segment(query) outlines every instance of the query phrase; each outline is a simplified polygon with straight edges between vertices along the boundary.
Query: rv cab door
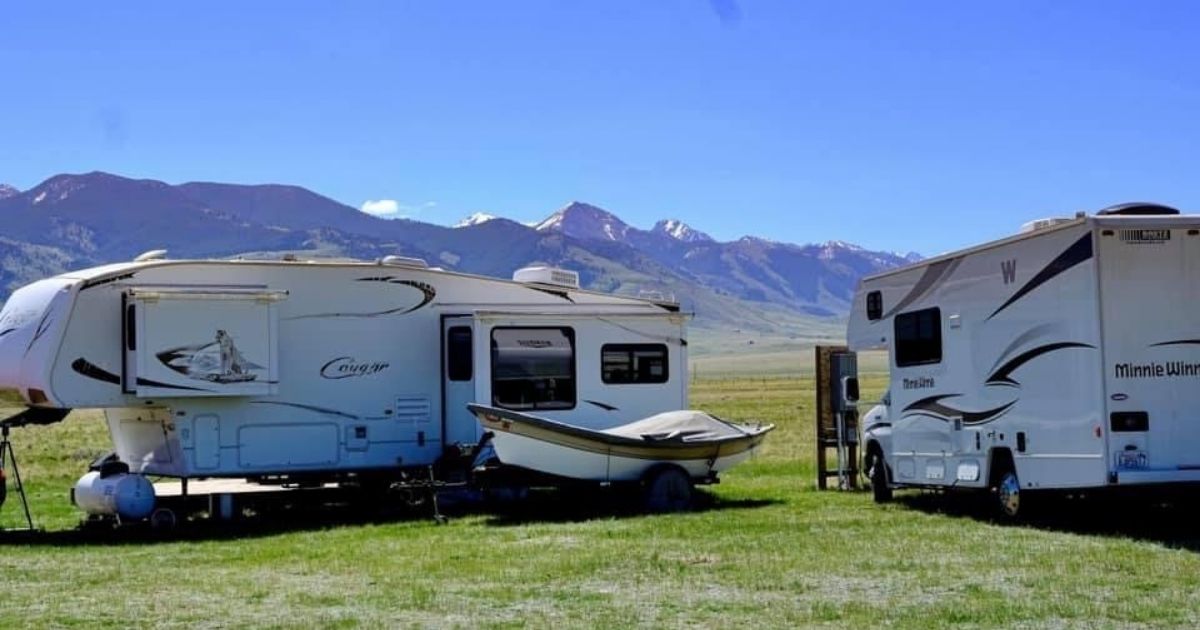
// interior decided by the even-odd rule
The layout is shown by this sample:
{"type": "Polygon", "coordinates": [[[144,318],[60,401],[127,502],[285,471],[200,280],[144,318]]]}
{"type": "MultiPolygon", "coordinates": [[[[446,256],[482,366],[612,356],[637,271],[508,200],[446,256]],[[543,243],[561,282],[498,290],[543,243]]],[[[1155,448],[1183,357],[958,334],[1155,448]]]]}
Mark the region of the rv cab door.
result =
{"type": "Polygon", "coordinates": [[[470,316],[446,316],[442,322],[442,374],[444,395],[442,412],[444,444],[477,444],[481,431],[477,419],[467,410],[467,404],[475,401],[475,380],[478,372],[474,364],[474,341],[475,331],[474,318],[470,316]]]}

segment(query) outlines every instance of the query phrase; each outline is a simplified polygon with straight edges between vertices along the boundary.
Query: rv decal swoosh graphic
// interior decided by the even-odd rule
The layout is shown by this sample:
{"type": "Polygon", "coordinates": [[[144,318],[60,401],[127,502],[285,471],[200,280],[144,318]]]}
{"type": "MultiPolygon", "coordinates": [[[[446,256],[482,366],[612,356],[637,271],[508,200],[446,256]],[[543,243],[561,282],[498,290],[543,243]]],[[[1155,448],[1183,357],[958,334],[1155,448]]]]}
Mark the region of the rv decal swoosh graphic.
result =
{"type": "Polygon", "coordinates": [[[193,391],[201,391],[205,392],[214,391],[209,389],[185,386],[171,384],[138,377],[136,380],[137,385],[170,389],[193,391]]]}
{"type": "Polygon", "coordinates": [[[27,346],[25,353],[26,357],[36,343],[50,328],[50,323],[54,320],[50,316],[51,311],[47,310],[40,321],[34,335],[27,346]]]}
{"type": "MultiPolygon", "coordinates": [[[[81,375],[92,379],[117,385],[121,383],[120,377],[91,363],[80,356],[71,365],[72,369],[81,375]]],[[[139,377],[136,382],[140,385],[170,389],[176,389],[194,391],[212,391],[206,389],[169,384],[139,377]]]]}
{"type": "Polygon", "coordinates": [[[916,301],[947,279],[961,262],[962,258],[954,258],[929,265],[913,287],[899,302],[884,314],[877,321],[882,321],[916,301]]]}
{"type": "Polygon", "coordinates": [[[357,420],[361,418],[358,415],[323,407],[312,405],[297,403],[274,401],[250,401],[254,404],[276,405],[296,408],[323,414],[333,415],[349,419],[357,420]]]}
{"type": "Polygon", "coordinates": [[[1021,334],[1011,341],[1005,349],[999,354],[989,372],[994,372],[1016,349],[1023,346],[1037,338],[1043,336],[1061,326],[1056,323],[1045,323],[1034,327],[1021,334]]]}
{"type": "Polygon", "coordinates": [[[614,406],[605,403],[592,400],[585,400],[584,402],[591,404],[606,411],[614,411],[619,409],[614,406]]]}
{"type": "Polygon", "coordinates": [[[1177,340],[1155,343],[1150,345],[1150,347],[1159,347],[1179,345],[1200,345],[1200,339],[1180,339],[1182,340],[1177,340]]]}
{"type": "Polygon", "coordinates": [[[101,381],[119,385],[121,380],[119,376],[101,368],[80,357],[75,360],[71,365],[72,369],[76,372],[86,377],[101,381]]]}
{"type": "Polygon", "coordinates": [[[1039,346],[1022,353],[1013,358],[992,372],[985,381],[985,385],[1006,385],[1017,386],[1021,384],[1013,379],[1010,375],[1023,365],[1033,359],[1048,353],[1067,348],[1087,348],[1094,349],[1095,347],[1089,344],[1074,342],[1059,342],[1039,346]]]}
{"type": "Polygon", "coordinates": [[[417,310],[429,304],[436,296],[436,289],[431,285],[421,282],[394,278],[390,276],[359,278],[357,282],[379,282],[412,287],[422,292],[422,300],[414,306],[403,306],[380,311],[362,313],[346,312],[336,312],[302,315],[282,318],[286,321],[320,318],[368,318],[396,314],[403,315],[417,310]]]}
{"type": "Polygon", "coordinates": [[[1060,274],[1092,258],[1093,254],[1092,236],[1090,232],[1083,236],[1048,264],[1024,285],[1019,289],[988,317],[989,320],[1010,306],[1018,300],[1060,274]]]}
{"type": "Polygon", "coordinates": [[[18,329],[14,328],[9,328],[2,331],[0,331],[0,337],[7,335],[18,329]]]}
{"type": "Polygon", "coordinates": [[[963,424],[970,425],[984,424],[1002,416],[1016,404],[1016,400],[988,410],[980,411],[969,411],[957,409],[943,404],[940,401],[960,396],[960,394],[949,394],[932,396],[913,402],[904,409],[902,415],[920,415],[948,422],[956,418],[961,418],[963,424]]]}
{"type": "Polygon", "coordinates": [[[556,296],[574,304],[574,301],[565,290],[558,290],[535,286],[527,286],[527,288],[544,293],[556,296]]]}

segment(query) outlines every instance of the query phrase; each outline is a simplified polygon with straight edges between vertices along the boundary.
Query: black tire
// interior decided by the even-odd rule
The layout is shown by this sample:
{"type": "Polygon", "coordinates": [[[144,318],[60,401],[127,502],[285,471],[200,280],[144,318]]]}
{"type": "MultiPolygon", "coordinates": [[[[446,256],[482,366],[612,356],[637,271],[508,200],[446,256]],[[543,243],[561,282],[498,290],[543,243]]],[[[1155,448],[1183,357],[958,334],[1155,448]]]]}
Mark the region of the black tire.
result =
{"type": "Polygon", "coordinates": [[[869,459],[869,465],[868,470],[871,488],[874,502],[880,504],[890,502],[893,498],[893,490],[889,484],[888,476],[885,459],[879,451],[873,451],[869,459]]]}
{"type": "Polygon", "coordinates": [[[177,517],[174,511],[168,508],[157,508],[150,514],[149,521],[153,530],[164,532],[168,532],[174,530],[177,525],[177,517]]]}
{"type": "Polygon", "coordinates": [[[693,497],[693,481],[682,468],[672,465],[654,467],[644,476],[643,491],[643,508],[650,513],[665,513],[685,511],[692,507],[693,497]]]}

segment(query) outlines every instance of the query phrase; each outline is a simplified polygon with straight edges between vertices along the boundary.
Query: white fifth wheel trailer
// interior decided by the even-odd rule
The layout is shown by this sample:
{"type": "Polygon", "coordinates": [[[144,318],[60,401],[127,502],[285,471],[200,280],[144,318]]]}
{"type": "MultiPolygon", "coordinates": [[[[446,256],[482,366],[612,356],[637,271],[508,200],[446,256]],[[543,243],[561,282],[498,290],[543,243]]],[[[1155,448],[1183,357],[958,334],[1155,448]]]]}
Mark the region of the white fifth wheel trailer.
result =
{"type": "MultiPolygon", "coordinates": [[[[173,261],[152,254],[148,259],[72,272],[34,283],[15,292],[0,311],[0,386],[17,389],[29,406],[17,423],[61,420],[69,409],[103,408],[117,458],[131,475],[189,478],[229,477],[276,483],[294,481],[313,483],[370,478],[381,480],[468,452],[481,440],[481,426],[466,405],[477,402],[529,413],[586,428],[607,429],[662,412],[685,408],[688,395],[686,317],[675,302],[632,298],[581,290],[576,273],[547,267],[523,268],[510,281],[430,269],[421,261],[391,257],[375,262],[249,261],[173,261]]],[[[91,473],[77,487],[81,507],[95,494],[113,491],[91,473]]],[[[143,516],[147,503],[134,501],[125,516],[143,516]]],[[[124,483],[132,495],[148,492],[140,481],[124,483]]],[[[113,486],[123,477],[101,474],[113,486]]]]}
{"type": "Polygon", "coordinates": [[[862,279],[847,327],[851,350],[887,348],[891,385],[883,403],[867,413],[863,423],[864,452],[876,499],[887,500],[895,487],[992,489],[1003,514],[1017,516],[1022,492],[1200,481],[1200,244],[1200,217],[1152,204],[1123,204],[1089,216],[1033,222],[1015,236],[862,279]]]}

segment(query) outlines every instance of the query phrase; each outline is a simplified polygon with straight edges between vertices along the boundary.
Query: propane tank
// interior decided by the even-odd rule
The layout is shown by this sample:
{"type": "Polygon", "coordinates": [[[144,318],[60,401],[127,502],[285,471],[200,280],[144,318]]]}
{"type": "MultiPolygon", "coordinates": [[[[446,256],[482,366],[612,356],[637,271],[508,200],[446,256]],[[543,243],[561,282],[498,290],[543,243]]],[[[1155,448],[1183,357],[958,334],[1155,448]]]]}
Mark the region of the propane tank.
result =
{"type": "Polygon", "coordinates": [[[102,476],[100,471],[92,471],[81,477],[75,486],[73,496],[75,505],[87,513],[95,515],[116,515],[125,520],[139,520],[148,517],[154,509],[156,499],[153,486],[144,476],[136,474],[119,473],[102,476]]]}

